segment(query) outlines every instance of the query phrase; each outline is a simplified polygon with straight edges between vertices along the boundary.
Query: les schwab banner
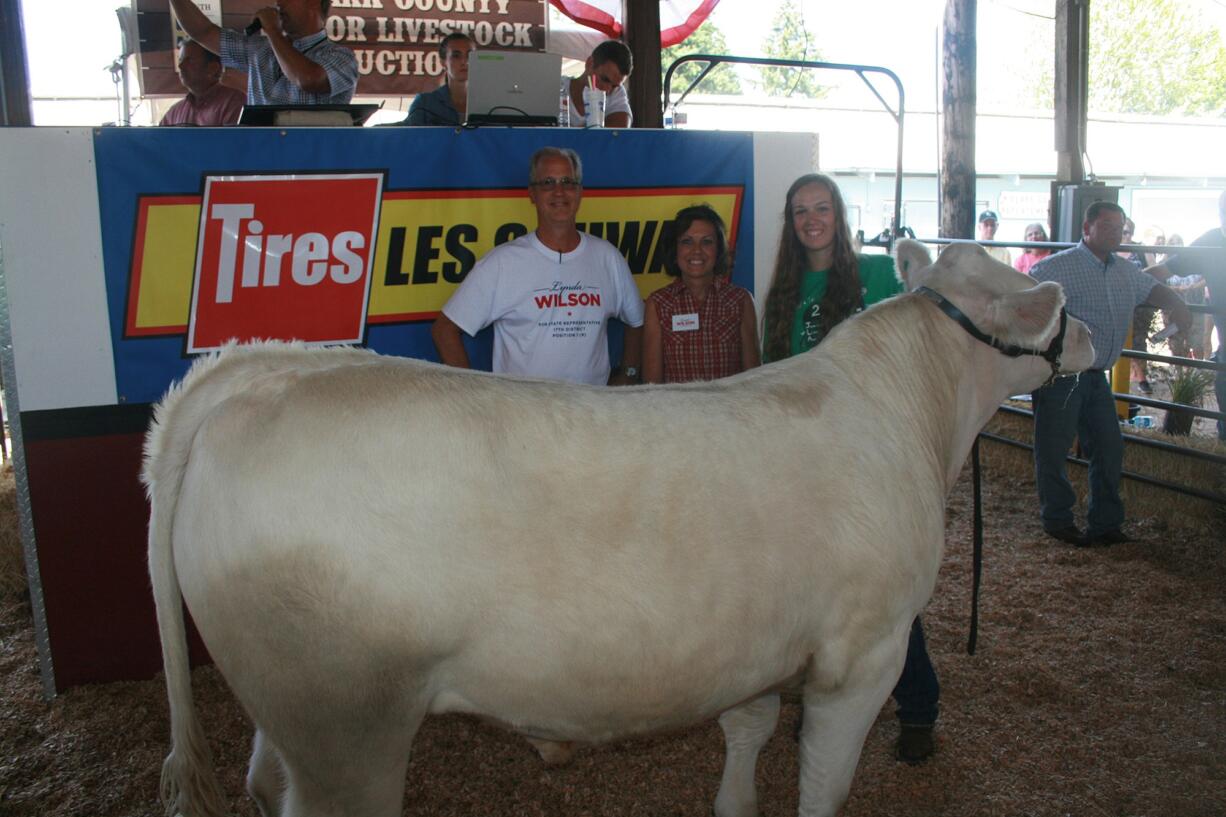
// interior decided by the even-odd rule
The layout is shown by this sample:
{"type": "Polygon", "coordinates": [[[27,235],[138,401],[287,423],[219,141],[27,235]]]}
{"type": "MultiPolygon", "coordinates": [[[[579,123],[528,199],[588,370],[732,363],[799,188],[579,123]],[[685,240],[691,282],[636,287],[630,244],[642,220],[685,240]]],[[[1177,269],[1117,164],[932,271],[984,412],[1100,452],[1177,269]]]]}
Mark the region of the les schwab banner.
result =
{"type": "MultiPolygon", "coordinates": [[[[665,132],[587,136],[551,130],[533,134],[506,129],[474,132],[392,129],[257,133],[229,130],[210,133],[123,130],[127,133],[99,132],[97,139],[104,251],[120,400],[150,402],[187,369],[192,357],[236,339],[276,338],[318,345],[359,342],[384,353],[435,358],[428,325],[476,262],[491,249],[535,228],[535,212],[526,194],[527,159],[543,141],[573,140],[584,159],[585,190],[579,214],[579,229],[612,242],[626,258],[643,298],[668,282],[662,251],[676,211],[697,201],[711,204],[728,224],[736,283],[752,289],[752,232],[749,218],[751,151],[745,134],[701,135],[697,143],[720,143],[704,162],[680,144],[691,136],[665,132]],[[214,161],[244,143],[288,140],[302,145],[277,152],[278,168],[217,170],[214,161]],[[328,167],[320,155],[352,153],[371,161],[361,167],[328,167]],[[437,161],[421,163],[422,148],[434,147],[437,161]],[[454,177],[450,186],[436,184],[445,174],[454,177]]],[[[261,143],[254,162],[274,162],[261,143]]],[[[481,366],[489,341],[473,360],[481,366]]]]}

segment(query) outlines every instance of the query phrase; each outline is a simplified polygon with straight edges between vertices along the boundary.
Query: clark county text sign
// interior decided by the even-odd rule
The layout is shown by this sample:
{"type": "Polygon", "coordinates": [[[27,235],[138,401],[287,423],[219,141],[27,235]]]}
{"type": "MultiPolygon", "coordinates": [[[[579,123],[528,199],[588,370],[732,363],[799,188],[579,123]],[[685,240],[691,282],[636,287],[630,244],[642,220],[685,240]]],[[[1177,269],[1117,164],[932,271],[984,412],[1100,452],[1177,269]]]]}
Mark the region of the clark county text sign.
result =
{"type": "MultiPolygon", "coordinates": [[[[405,96],[432,90],[440,84],[443,68],[437,47],[444,37],[454,32],[466,33],[481,50],[544,51],[546,6],[543,0],[333,0],[326,25],[329,38],[353,49],[359,68],[358,95],[405,96]]],[[[140,83],[143,96],[180,96],[185,92],[175,71],[175,32],[167,0],[133,0],[138,11],[140,83]]],[[[222,26],[242,30],[270,0],[210,0],[211,7],[220,5],[222,26]]],[[[246,86],[232,75],[225,83],[239,89],[246,86]]]]}

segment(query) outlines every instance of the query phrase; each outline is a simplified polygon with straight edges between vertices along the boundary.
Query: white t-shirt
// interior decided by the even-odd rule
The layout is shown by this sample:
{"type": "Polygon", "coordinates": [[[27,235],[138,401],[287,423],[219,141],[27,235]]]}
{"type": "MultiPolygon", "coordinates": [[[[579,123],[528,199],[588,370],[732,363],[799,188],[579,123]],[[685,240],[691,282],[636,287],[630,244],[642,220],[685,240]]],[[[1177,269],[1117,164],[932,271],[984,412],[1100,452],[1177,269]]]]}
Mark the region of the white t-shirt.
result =
{"type": "MultiPolygon", "coordinates": [[[[630,117],[626,127],[632,126],[633,116],[627,94],[623,84],[606,95],[605,117],[607,122],[609,115],[617,113],[625,113],[630,117]]],[[[585,116],[580,115],[572,99],[570,105],[570,128],[581,128],[585,126],[585,116]]],[[[559,97],[564,93],[569,94],[569,85],[573,78],[562,76],[559,97]]]]}
{"type": "Polygon", "coordinates": [[[578,248],[566,254],[545,247],[534,232],[492,249],[472,269],[441,311],[467,334],[472,335],[494,323],[493,370],[497,372],[600,385],[606,384],[610,371],[607,343],[607,319],[614,317],[635,328],[643,324],[644,305],[624,257],[611,243],[581,232],[578,248]]]}

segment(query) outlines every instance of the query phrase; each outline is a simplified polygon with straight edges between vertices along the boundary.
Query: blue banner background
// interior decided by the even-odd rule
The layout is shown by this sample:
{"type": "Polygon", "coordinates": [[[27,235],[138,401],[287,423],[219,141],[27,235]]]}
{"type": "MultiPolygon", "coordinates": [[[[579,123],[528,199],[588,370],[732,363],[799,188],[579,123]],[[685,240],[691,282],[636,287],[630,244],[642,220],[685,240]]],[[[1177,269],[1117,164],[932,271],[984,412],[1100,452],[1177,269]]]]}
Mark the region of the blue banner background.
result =
{"type": "MultiPolygon", "coordinates": [[[[584,189],[707,186],[743,186],[733,281],[753,292],[753,155],[751,134],[645,130],[473,129],[424,128],[294,129],[261,128],[203,129],[115,128],[95,131],[95,142],[105,278],[119,403],[153,402],[191,366],[182,337],[124,339],[123,331],[140,196],[201,194],[205,175],[349,171],[386,173],[385,193],[402,190],[520,188],[526,190],[529,157],[539,146],[551,145],[576,149],[584,162],[584,189]]],[[[381,353],[438,360],[426,322],[369,325],[365,345],[381,353]]],[[[474,366],[489,369],[491,333],[488,329],[467,343],[474,366]]],[[[610,348],[620,350],[620,326],[610,329],[610,348]]]]}

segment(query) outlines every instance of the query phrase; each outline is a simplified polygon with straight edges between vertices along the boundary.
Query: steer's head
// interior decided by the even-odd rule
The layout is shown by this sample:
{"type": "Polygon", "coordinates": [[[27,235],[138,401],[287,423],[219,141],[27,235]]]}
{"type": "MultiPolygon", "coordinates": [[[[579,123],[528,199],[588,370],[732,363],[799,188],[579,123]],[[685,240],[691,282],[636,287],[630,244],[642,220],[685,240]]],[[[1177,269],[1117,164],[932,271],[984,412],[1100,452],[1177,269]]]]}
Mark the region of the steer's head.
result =
{"type": "MultiPolygon", "coordinates": [[[[985,348],[994,341],[999,355],[1002,347],[1048,354],[1047,358],[1033,354],[1023,354],[1017,359],[1026,363],[1018,388],[1032,389],[1052,374],[1053,341],[1060,335],[1065,298],[1061,286],[1051,282],[1037,283],[1031,278],[992,258],[978,244],[962,243],[947,246],[934,263],[927,249],[917,241],[903,240],[897,244],[895,255],[899,275],[911,292],[925,286],[955,306],[983,336],[985,348]]],[[[1094,353],[1087,326],[1070,315],[1065,322],[1058,373],[1069,374],[1084,370],[1093,363],[1094,353]]]]}

